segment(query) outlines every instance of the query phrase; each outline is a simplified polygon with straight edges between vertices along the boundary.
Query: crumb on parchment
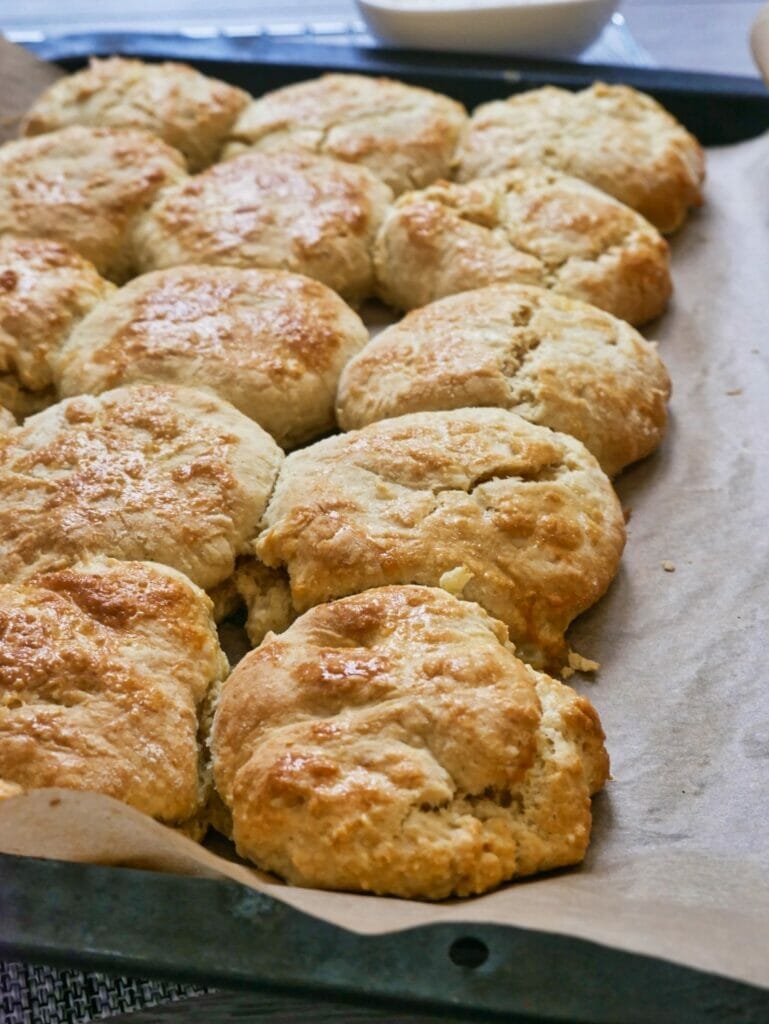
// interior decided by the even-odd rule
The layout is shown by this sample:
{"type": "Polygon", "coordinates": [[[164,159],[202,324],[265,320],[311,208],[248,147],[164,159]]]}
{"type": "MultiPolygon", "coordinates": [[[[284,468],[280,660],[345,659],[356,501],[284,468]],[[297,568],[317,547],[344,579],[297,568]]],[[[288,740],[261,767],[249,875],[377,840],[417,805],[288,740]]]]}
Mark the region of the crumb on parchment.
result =
{"type": "Polygon", "coordinates": [[[568,665],[562,669],[561,673],[562,679],[567,679],[574,675],[575,671],[586,672],[594,672],[600,669],[600,663],[596,661],[586,658],[571,649],[568,655],[568,665]]]}
{"type": "Polygon", "coordinates": [[[675,564],[671,561],[667,560],[663,560],[660,564],[664,571],[669,572],[675,572],[676,568],[675,564]]]}

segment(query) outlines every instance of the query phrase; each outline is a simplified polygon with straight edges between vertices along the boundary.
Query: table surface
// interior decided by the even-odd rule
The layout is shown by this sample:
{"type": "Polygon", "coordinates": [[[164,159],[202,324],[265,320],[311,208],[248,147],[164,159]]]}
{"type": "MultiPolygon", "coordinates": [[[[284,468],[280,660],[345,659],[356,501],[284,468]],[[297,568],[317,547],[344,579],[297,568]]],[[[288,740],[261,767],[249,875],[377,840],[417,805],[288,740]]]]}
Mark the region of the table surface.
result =
{"type": "MultiPolygon", "coordinates": [[[[352,20],[357,16],[352,0],[283,0],[222,0],[214,6],[209,0],[132,0],[131,4],[90,0],[0,0],[0,30],[12,37],[34,32],[59,33],[103,26],[153,29],[204,25],[233,26],[278,21],[352,20]]],[[[624,0],[620,8],[629,30],[647,61],[661,67],[755,76],[756,72],[747,43],[750,25],[763,3],[757,0],[624,0]]],[[[216,1007],[225,1010],[224,1002],[239,1021],[269,1021],[273,1024],[287,1024],[306,1019],[316,1021],[344,1021],[350,1024],[378,1021],[421,1022],[440,1018],[375,1009],[352,1009],[347,1005],[310,998],[283,998],[262,993],[235,996],[211,995],[185,1000],[183,1012],[178,1003],[119,1017],[134,1024],[180,1020],[210,1022],[221,1019],[216,1007]]],[[[40,1020],[32,1006],[29,1021],[40,1020]]],[[[93,1019],[88,1015],[77,1020],[93,1019]]]]}

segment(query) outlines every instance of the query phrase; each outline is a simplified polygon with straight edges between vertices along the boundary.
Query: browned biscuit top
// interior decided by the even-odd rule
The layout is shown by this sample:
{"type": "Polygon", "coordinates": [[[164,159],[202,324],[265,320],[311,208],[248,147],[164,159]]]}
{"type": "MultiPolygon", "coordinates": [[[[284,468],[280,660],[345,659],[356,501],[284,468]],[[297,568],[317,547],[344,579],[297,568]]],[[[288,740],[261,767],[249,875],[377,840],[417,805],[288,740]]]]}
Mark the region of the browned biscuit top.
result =
{"type": "Polygon", "coordinates": [[[590,796],[607,778],[608,765],[600,723],[591,705],[567,687],[528,668],[515,657],[504,627],[477,607],[434,588],[388,586],[311,609],[280,636],[271,636],[239,664],[223,689],[212,732],[215,781],[232,814],[234,838],[240,852],[297,884],[429,898],[478,893],[514,876],[572,863],[583,857],[590,831],[590,796]]]}
{"type": "Polygon", "coordinates": [[[255,533],[283,456],[278,446],[261,428],[214,395],[194,389],[145,385],[117,389],[99,396],[70,398],[27,420],[25,425],[0,438],[0,577],[5,583],[27,578],[38,570],[60,568],[91,554],[157,561],[180,569],[203,588],[213,586],[231,574],[237,554],[246,552],[255,533]]]}
{"type": "Polygon", "coordinates": [[[319,153],[366,166],[398,194],[410,188],[422,188],[441,177],[447,177],[460,133],[467,121],[467,113],[460,104],[440,94],[390,79],[351,74],[328,74],[319,78],[291,85],[264,95],[249,105],[236,122],[225,156],[233,156],[251,147],[266,152],[297,150],[319,153]]]}
{"type": "Polygon", "coordinates": [[[375,421],[414,412],[480,406],[497,406],[515,411],[526,419],[581,439],[609,476],[654,450],[664,435],[670,380],[655,347],[627,324],[596,308],[543,289],[505,283],[452,296],[412,312],[377,336],[347,365],[341,377],[337,398],[337,418],[343,430],[355,429],[375,421]]]}
{"type": "Polygon", "coordinates": [[[327,439],[288,456],[267,509],[255,552],[268,567],[287,567],[294,606],[299,612],[330,599],[384,585],[413,583],[436,586],[461,574],[460,592],[506,623],[525,657],[539,664],[558,664],[565,656],[564,632],[571,620],[603,595],[617,569],[625,537],[623,514],[610,483],[590,453],[575,439],[529,423],[510,411],[490,408],[417,413],[375,423],[356,431],[327,439]]]}
{"type": "Polygon", "coordinates": [[[21,585],[0,585],[0,782],[19,791],[48,786],[97,791],[121,800],[168,823],[179,823],[196,815],[205,800],[206,781],[199,772],[198,711],[211,683],[225,675],[227,665],[219,647],[207,597],[178,572],[152,563],[93,560],[68,569],[37,575],[21,585]]]}
{"type": "Polygon", "coordinates": [[[55,360],[55,376],[61,394],[98,393],[123,384],[152,381],[210,388],[268,431],[282,447],[295,447],[335,427],[333,399],[341,367],[368,341],[368,332],[360,319],[331,289],[309,278],[280,271],[203,266],[178,267],[141,276],[126,285],[84,319],[55,360]]]}
{"type": "Polygon", "coordinates": [[[50,386],[52,380],[49,358],[63,343],[80,320],[98,303],[111,294],[115,287],[99,275],[93,265],[64,244],[47,239],[29,239],[7,235],[0,238],[0,373],[13,373],[21,387],[38,392],[50,386]]]}
{"type": "Polygon", "coordinates": [[[451,294],[502,282],[538,285],[596,306],[637,325],[662,313],[671,293],[668,246],[662,236],[635,211],[580,180],[543,167],[525,167],[497,177],[459,184],[440,182],[424,190],[403,195],[385,217],[375,245],[375,267],[379,294],[383,300],[402,309],[413,309],[451,294]]]}
{"type": "Polygon", "coordinates": [[[493,175],[511,168],[544,164],[590,182],[638,211],[661,231],[672,232],[683,222],[689,207],[701,205],[705,155],[696,139],[651,97],[626,86],[597,83],[577,93],[549,86],[483,105],[475,111],[456,155],[456,177],[461,181],[493,175]]]}
{"type": "Polygon", "coordinates": [[[162,188],[186,176],[182,155],[146,131],[74,126],[40,136],[13,141],[0,147],[0,233],[51,238],[69,245],[95,265],[101,275],[122,282],[135,271],[130,233],[135,217],[146,209],[162,188]]]}
{"type": "Polygon", "coordinates": [[[266,154],[250,151],[168,190],[144,217],[135,234],[141,268],[146,271],[184,264],[206,263],[242,267],[265,267],[301,273],[316,279],[353,301],[366,297],[372,290],[371,244],[392,192],[366,169],[324,157],[304,153],[266,154]]]}
{"type": "Polygon", "coordinates": [[[21,129],[26,136],[37,135],[73,125],[85,125],[94,127],[139,128],[153,133],[184,154],[190,171],[200,170],[215,160],[225,138],[233,123],[250,98],[249,93],[204,75],[185,64],[171,62],[149,63],[122,57],[112,57],[106,60],[92,59],[87,68],[57,81],[37,100],[26,116],[21,129]]]}

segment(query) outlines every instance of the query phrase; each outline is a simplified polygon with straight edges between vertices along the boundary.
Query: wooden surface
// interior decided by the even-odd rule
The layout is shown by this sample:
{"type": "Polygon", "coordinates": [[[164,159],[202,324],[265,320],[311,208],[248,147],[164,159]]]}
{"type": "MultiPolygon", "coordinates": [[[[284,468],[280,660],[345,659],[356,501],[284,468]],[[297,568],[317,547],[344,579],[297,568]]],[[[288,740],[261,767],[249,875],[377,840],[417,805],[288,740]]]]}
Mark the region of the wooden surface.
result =
{"type": "MultiPolygon", "coordinates": [[[[352,0],[225,0],[215,3],[207,0],[52,0],[0,0],[0,29],[62,31],[95,26],[153,26],[167,29],[184,25],[245,26],[266,21],[278,22],[349,20],[358,17],[352,0]]],[[[661,67],[750,75],[756,75],[748,43],[751,22],[762,5],[760,0],[624,0],[620,8],[635,39],[661,67]]]]}

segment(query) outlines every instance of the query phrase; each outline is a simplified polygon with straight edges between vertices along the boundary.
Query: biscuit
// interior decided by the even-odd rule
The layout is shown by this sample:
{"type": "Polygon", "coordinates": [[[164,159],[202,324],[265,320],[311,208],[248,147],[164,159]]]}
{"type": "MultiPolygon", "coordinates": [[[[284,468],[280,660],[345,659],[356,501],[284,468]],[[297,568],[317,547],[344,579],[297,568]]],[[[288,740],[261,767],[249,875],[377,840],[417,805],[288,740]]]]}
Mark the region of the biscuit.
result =
{"type": "Polygon", "coordinates": [[[283,447],[295,447],[335,428],[334,395],[342,366],[368,341],[368,332],[359,318],[333,291],[315,280],[281,271],[247,270],[229,267],[185,266],[148,274],[133,280],[95,310],[80,324],[55,360],[56,379],[61,396],[101,392],[120,385],[149,381],[207,387],[261,425],[283,447]]]}
{"type": "Polygon", "coordinates": [[[33,136],[73,125],[142,129],[150,132],[184,154],[190,171],[198,171],[214,162],[232,125],[251,97],[244,91],[204,75],[185,64],[168,62],[151,64],[121,57],[112,57],[105,60],[92,59],[87,68],[57,81],[33,104],[22,125],[22,134],[33,136]]]}
{"type": "Polygon", "coordinates": [[[464,570],[463,598],[476,602],[507,624],[524,657],[537,665],[559,665],[567,655],[563,634],[570,621],[601,597],[617,570],[625,536],[623,513],[610,483],[591,454],[575,439],[529,423],[512,412],[491,408],[417,413],[375,423],[356,431],[328,438],[287,457],[266,511],[254,552],[268,567],[288,569],[293,607],[299,612],[332,599],[390,584],[438,585],[456,569],[464,570]]]}
{"type": "Polygon", "coordinates": [[[252,148],[265,152],[300,151],[324,154],[341,160],[365,166],[390,187],[396,195],[409,189],[422,188],[439,178],[448,177],[460,133],[469,118],[463,106],[443,95],[389,79],[353,74],[327,74],[322,77],[291,85],[266,94],[254,101],[242,112],[233,129],[230,143],[224,151],[225,158],[252,148]]]}
{"type": "Polygon", "coordinates": [[[202,588],[213,587],[232,573],[236,556],[249,550],[282,459],[282,451],[261,428],[214,395],[195,389],[146,385],[117,389],[96,397],[86,396],[68,399],[27,420],[25,425],[0,439],[0,582],[22,581],[37,571],[59,569],[93,553],[122,559],[157,561],[181,570],[202,588]]]}
{"type": "Polygon", "coordinates": [[[463,184],[438,183],[422,191],[403,195],[386,215],[376,241],[374,257],[379,296],[386,302],[402,309],[413,309],[448,295],[496,283],[513,282],[546,287],[566,296],[585,301],[632,323],[641,324],[662,313],[671,293],[668,246],[662,236],[636,212],[582,181],[545,168],[526,167],[494,178],[463,184]]]}
{"type": "Polygon", "coordinates": [[[23,389],[39,393],[52,386],[49,357],[66,339],[77,323],[94,307],[114,291],[114,286],[99,275],[93,266],[67,246],[47,239],[26,239],[7,235],[0,238],[0,375],[13,374],[23,389]]]}
{"type": "Polygon", "coordinates": [[[662,232],[672,232],[683,222],[690,207],[702,205],[701,187],[704,177],[704,154],[697,140],[651,97],[626,86],[595,83],[590,88],[574,93],[550,86],[482,105],[473,114],[456,155],[456,176],[459,182],[494,175],[512,168],[543,164],[582,179],[603,190],[639,212],[662,232]]]}
{"type": "Polygon", "coordinates": [[[409,313],[404,319],[382,332],[346,366],[341,378],[337,398],[337,419],[342,430],[355,429],[375,421],[414,412],[482,406],[497,406],[515,411],[525,419],[578,438],[589,449],[609,476],[654,450],[664,436],[670,380],[655,347],[623,321],[586,304],[538,288],[507,284],[458,294],[409,313]]]}
{"type": "Polygon", "coordinates": [[[530,669],[515,656],[504,626],[473,604],[460,601],[439,590],[419,587],[386,587],[311,609],[279,637],[270,637],[240,663],[222,689],[212,732],[214,776],[218,792],[232,813],[233,836],[239,853],[298,885],[432,899],[478,894],[516,877],[576,863],[585,855],[591,827],[590,795],[600,789],[609,773],[599,717],[588,701],[563,684],[530,669]]]}
{"type": "Polygon", "coordinates": [[[198,741],[199,710],[211,685],[225,676],[228,665],[220,650],[206,595],[177,571],[153,563],[94,560],[59,571],[37,575],[21,584],[0,586],[0,784],[22,791],[51,786],[100,792],[122,801],[168,824],[181,825],[201,814],[210,781],[201,771],[198,741]]]}
{"type": "Polygon", "coordinates": [[[183,156],[151,134],[142,131],[74,126],[40,136],[10,142],[0,147],[0,233],[49,238],[70,245],[105,277],[121,283],[135,272],[130,233],[136,216],[150,205],[161,189],[185,177],[183,156]]]}
{"type": "Polygon", "coordinates": [[[297,272],[318,280],[353,302],[370,295],[374,279],[369,249],[391,196],[390,189],[365,169],[325,157],[300,153],[265,154],[251,151],[212,168],[166,191],[136,227],[135,239],[140,267],[144,272],[184,264],[204,263],[245,268],[271,268],[297,272]]]}

